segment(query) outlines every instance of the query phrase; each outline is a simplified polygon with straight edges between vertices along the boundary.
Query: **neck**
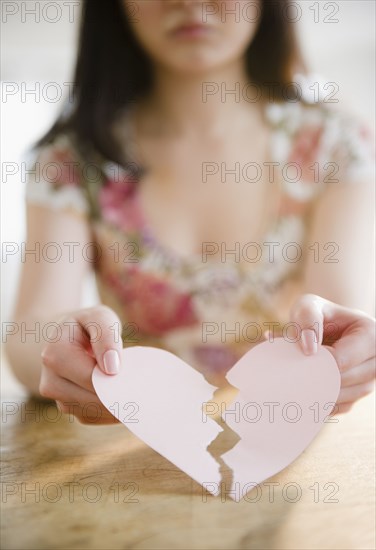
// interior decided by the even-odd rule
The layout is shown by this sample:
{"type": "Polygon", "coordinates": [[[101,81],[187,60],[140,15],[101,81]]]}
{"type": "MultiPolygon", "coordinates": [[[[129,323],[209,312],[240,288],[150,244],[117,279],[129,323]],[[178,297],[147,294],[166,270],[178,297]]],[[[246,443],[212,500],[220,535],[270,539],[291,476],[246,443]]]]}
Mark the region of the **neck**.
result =
{"type": "MultiPolygon", "coordinates": [[[[160,66],[155,67],[155,84],[152,92],[145,102],[147,106],[145,111],[157,117],[164,128],[170,128],[177,132],[184,132],[191,131],[196,133],[215,134],[226,131],[230,120],[232,125],[246,121],[248,125],[253,117],[256,125],[260,120],[260,101],[252,103],[247,97],[247,87],[250,83],[243,61],[239,59],[239,62],[207,72],[198,74],[182,74],[160,66]]],[[[249,88],[249,98],[256,94],[249,88]]]]}

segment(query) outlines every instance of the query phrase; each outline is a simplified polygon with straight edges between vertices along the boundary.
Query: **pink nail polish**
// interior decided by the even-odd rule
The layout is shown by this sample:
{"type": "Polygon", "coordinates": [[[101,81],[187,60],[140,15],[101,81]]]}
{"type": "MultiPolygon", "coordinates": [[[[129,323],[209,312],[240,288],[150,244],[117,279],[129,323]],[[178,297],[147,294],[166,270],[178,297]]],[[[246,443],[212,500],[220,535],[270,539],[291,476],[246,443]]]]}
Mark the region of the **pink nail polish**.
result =
{"type": "Polygon", "coordinates": [[[311,329],[303,329],[301,335],[301,339],[304,353],[307,355],[315,354],[316,353],[318,348],[317,341],[316,333],[311,329]]]}
{"type": "Polygon", "coordinates": [[[116,374],[119,372],[120,366],[120,361],[119,356],[117,351],[113,350],[108,350],[104,353],[103,360],[104,364],[104,368],[107,374],[116,374]]]}

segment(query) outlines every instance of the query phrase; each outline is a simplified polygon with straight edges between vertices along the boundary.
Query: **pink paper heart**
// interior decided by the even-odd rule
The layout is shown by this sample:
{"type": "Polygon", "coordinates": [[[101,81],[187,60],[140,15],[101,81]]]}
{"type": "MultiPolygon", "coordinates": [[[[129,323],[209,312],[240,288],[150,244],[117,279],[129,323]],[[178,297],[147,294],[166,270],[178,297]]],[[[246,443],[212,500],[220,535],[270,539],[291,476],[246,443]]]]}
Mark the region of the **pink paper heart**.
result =
{"type": "MultiPolygon", "coordinates": [[[[322,427],[337,399],[340,387],[340,374],[332,354],[322,345],[314,356],[305,356],[296,343],[287,342],[280,338],[254,347],[241,358],[227,374],[228,381],[239,390],[239,394],[222,415],[227,425],[240,436],[241,440],[229,451],[221,456],[233,472],[233,481],[229,496],[237,501],[257,484],[272,476],[287,466],[306,448],[322,427]]],[[[207,447],[223,429],[211,418],[203,420],[202,406],[212,399],[216,387],[208,383],[202,375],[172,353],[157,348],[134,346],[123,350],[121,371],[117,376],[107,376],[97,366],[93,372],[93,385],[102,403],[139,438],[202,485],[214,495],[218,495],[221,479],[218,462],[207,452],[207,447]]]]}
{"type": "MultiPolygon", "coordinates": [[[[209,480],[219,485],[221,478],[217,462],[206,450],[209,443],[214,440],[223,429],[214,421],[204,423],[202,419],[202,404],[211,399],[216,387],[207,383],[203,376],[174,354],[161,349],[151,347],[133,346],[123,350],[121,372],[114,376],[105,375],[97,366],[94,370],[92,378],[94,387],[102,403],[137,436],[152,448],[201,484],[209,480]]],[[[212,494],[218,494],[218,490],[213,489],[212,494]]]]}
{"type": "Polygon", "coordinates": [[[311,442],[321,429],[326,418],[333,408],[338,397],[341,380],[337,364],[332,354],[325,348],[321,346],[316,355],[305,356],[297,345],[279,338],[272,342],[265,342],[255,347],[244,355],[227,374],[228,381],[239,390],[236,400],[231,406],[231,410],[235,409],[235,415],[228,410],[222,416],[228,426],[236,432],[241,439],[237,445],[221,457],[233,473],[232,490],[236,500],[245,495],[254,486],[282,470],[297,458],[311,442]]]}

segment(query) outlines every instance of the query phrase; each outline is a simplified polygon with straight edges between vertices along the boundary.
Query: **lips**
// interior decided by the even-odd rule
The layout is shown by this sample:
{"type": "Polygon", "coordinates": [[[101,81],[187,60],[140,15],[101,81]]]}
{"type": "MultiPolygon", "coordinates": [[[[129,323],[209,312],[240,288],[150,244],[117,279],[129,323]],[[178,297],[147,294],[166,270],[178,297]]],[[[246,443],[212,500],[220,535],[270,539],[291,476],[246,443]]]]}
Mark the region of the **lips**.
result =
{"type": "Polygon", "coordinates": [[[206,36],[210,30],[208,26],[198,22],[188,22],[190,23],[185,23],[179,26],[172,31],[171,35],[177,38],[194,38],[206,36]]]}

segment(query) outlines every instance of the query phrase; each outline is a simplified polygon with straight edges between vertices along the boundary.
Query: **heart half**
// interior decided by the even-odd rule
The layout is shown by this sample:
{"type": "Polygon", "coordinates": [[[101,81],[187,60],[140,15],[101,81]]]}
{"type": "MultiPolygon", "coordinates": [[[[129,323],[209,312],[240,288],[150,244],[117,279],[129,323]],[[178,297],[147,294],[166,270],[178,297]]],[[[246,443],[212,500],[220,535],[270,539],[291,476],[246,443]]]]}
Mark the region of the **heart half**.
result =
{"type": "Polygon", "coordinates": [[[204,422],[202,408],[204,403],[211,399],[216,388],[208,383],[203,376],[178,357],[168,351],[151,347],[134,346],[123,349],[120,373],[114,376],[105,375],[97,366],[92,373],[93,384],[99,398],[108,410],[122,422],[139,438],[202,485],[208,482],[213,482],[208,489],[212,494],[218,495],[221,478],[219,465],[206,449],[222,430],[215,421],[204,422]]]}
{"type": "Polygon", "coordinates": [[[244,355],[227,374],[228,381],[239,390],[235,403],[231,403],[231,410],[221,414],[227,425],[236,432],[241,439],[231,450],[222,455],[223,460],[233,473],[232,488],[234,494],[243,496],[256,485],[282,470],[300,455],[322,428],[338,397],[341,380],[337,364],[333,356],[326,348],[321,346],[315,355],[305,356],[297,345],[280,338],[270,342],[265,342],[255,347],[244,355]]]}

